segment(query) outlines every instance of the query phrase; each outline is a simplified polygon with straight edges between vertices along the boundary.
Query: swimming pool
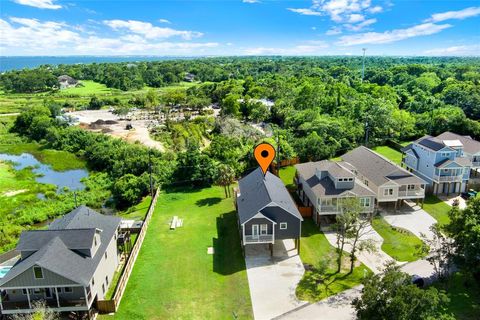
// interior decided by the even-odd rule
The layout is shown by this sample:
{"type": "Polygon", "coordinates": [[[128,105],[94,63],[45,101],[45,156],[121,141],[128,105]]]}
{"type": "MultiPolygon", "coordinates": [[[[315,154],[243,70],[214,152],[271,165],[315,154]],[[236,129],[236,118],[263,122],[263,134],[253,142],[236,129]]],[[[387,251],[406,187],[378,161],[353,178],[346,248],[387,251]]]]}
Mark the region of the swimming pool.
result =
{"type": "Polygon", "coordinates": [[[12,267],[10,266],[1,266],[0,269],[0,279],[4,277],[12,267]]]}

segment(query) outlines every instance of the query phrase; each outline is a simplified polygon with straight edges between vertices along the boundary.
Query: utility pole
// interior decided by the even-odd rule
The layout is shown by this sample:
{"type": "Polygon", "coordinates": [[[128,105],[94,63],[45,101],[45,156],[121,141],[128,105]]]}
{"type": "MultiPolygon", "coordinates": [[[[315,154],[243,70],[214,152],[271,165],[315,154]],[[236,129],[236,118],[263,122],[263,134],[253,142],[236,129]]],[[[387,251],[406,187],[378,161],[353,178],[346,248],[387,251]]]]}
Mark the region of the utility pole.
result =
{"type": "Polygon", "coordinates": [[[150,193],[153,199],[154,194],[153,187],[152,170],[151,156],[151,152],[150,149],[148,153],[149,155],[149,172],[150,188],[150,193]]]}
{"type": "Polygon", "coordinates": [[[74,192],[74,198],[75,208],[77,208],[77,195],[75,190],[74,192]]]}
{"type": "Polygon", "coordinates": [[[362,83],[364,79],[365,65],[365,56],[367,48],[362,48],[363,52],[362,67],[362,83]]]}
{"type": "Polygon", "coordinates": [[[366,120],[365,125],[365,146],[368,147],[369,132],[368,121],[369,120],[366,120]]]}
{"type": "Polygon", "coordinates": [[[279,134],[277,129],[277,149],[276,153],[277,169],[277,176],[279,176],[280,168],[280,139],[279,134]]]}

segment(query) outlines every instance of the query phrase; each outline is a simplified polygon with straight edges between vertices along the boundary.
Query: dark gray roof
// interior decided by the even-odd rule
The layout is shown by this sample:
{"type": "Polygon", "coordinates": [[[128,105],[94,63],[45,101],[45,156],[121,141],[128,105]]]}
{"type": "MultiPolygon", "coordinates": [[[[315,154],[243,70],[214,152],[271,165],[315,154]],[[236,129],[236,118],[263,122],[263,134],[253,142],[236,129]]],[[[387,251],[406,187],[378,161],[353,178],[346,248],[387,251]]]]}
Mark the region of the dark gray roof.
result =
{"type": "Polygon", "coordinates": [[[64,241],[68,242],[64,236],[56,236],[51,238],[46,244],[41,247],[34,253],[26,258],[19,261],[7,274],[3,279],[0,279],[0,286],[4,285],[14,278],[33,266],[38,265],[48,270],[82,285],[88,285],[100,262],[121,221],[121,218],[102,215],[85,206],[80,206],[68,214],[61,218],[56,220],[50,225],[48,230],[65,231],[63,232],[72,231],[72,234],[77,234],[77,229],[88,229],[92,230],[99,229],[101,242],[99,247],[93,257],[85,256],[71,250],[67,246],[64,241]]]}
{"type": "Polygon", "coordinates": [[[413,144],[411,143],[406,146],[400,149],[403,153],[405,153],[409,151],[411,151],[414,156],[418,159],[419,159],[419,156],[415,149],[413,148],[413,144]]]}
{"type": "Polygon", "coordinates": [[[442,142],[443,141],[428,135],[425,136],[415,141],[417,143],[434,151],[438,151],[442,149],[447,146],[442,142]]]}
{"type": "Polygon", "coordinates": [[[31,251],[38,250],[49,242],[52,238],[58,237],[70,250],[88,249],[93,246],[94,236],[96,232],[96,229],[93,228],[89,229],[80,229],[70,230],[66,229],[60,230],[35,230],[22,232],[16,250],[21,251],[31,251]]]}
{"type": "Polygon", "coordinates": [[[243,178],[239,180],[239,190],[240,194],[237,198],[238,213],[240,221],[242,224],[250,219],[267,206],[278,206],[303,221],[303,219],[289,193],[283,183],[279,178],[268,171],[264,177],[264,175],[260,168],[258,168],[243,178]]]}
{"type": "Polygon", "coordinates": [[[450,132],[444,132],[436,137],[437,139],[442,140],[459,140],[463,145],[463,149],[465,152],[473,155],[474,154],[480,153],[480,142],[475,140],[468,136],[464,136],[460,135],[450,132]]]}
{"type": "MultiPolygon", "coordinates": [[[[330,172],[331,169],[337,171],[338,166],[349,173],[347,177],[355,175],[350,171],[355,169],[351,164],[343,162],[336,162],[325,160],[321,161],[304,163],[295,165],[297,172],[306,182],[309,186],[302,186],[310,188],[315,195],[320,198],[323,197],[340,197],[353,194],[357,196],[375,196],[375,193],[359,180],[355,179],[353,188],[349,189],[336,189],[332,180],[327,176],[321,179],[318,178],[316,174],[316,169],[321,171],[325,170],[330,172]]],[[[344,177],[344,174],[340,175],[344,177]]]]}
{"type": "Polygon", "coordinates": [[[354,166],[361,173],[376,185],[379,186],[389,181],[394,181],[400,184],[425,184],[426,182],[413,174],[402,168],[388,159],[369,149],[363,146],[360,146],[342,156],[343,160],[348,162],[354,166]]]}

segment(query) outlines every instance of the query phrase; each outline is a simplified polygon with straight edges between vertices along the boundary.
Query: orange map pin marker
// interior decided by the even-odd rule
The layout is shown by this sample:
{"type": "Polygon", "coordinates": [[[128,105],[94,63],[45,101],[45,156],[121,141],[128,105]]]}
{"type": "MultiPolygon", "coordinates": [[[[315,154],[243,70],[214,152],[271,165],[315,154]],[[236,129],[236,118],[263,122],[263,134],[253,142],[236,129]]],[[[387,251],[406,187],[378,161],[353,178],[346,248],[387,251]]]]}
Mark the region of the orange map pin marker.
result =
{"type": "Polygon", "coordinates": [[[274,159],[276,154],[275,148],[270,144],[268,143],[262,143],[258,145],[257,145],[254,150],[254,155],[256,160],[260,166],[264,174],[265,175],[268,169],[268,168],[274,159]]]}

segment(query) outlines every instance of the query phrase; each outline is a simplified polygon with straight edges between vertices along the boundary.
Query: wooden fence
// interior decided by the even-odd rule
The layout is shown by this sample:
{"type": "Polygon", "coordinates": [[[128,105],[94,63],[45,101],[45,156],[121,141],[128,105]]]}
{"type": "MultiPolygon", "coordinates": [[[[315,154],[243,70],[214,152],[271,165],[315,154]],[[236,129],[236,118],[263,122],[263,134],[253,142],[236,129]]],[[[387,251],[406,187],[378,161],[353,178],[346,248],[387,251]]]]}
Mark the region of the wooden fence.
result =
{"type": "Polygon", "coordinates": [[[9,251],[0,255],[0,263],[3,263],[18,256],[20,253],[20,252],[16,250],[12,250],[10,251],[9,251]]]}
{"type": "Polygon", "coordinates": [[[313,213],[313,207],[311,207],[297,206],[298,209],[302,217],[307,218],[308,218],[312,217],[313,213]]]}
{"type": "Polygon", "coordinates": [[[123,272],[116,286],[114,295],[112,300],[97,300],[97,308],[100,313],[111,313],[116,312],[119,306],[124,293],[125,289],[134,266],[136,260],[144,240],[148,227],[150,221],[154,211],[158,198],[160,191],[157,189],[151,203],[141,229],[126,263],[123,269],[123,272]]]}
{"type": "MultiPolygon", "coordinates": [[[[295,157],[295,158],[283,160],[280,161],[280,165],[279,166],[280,168],[288,166],[293,165],[300,163],[300,161],[298,157],[295,157]]],[[[270,172],[278,176],[278,169],[277,171],[278,166],[276,162],[272,162],[270,166],[270,172]]]]}

